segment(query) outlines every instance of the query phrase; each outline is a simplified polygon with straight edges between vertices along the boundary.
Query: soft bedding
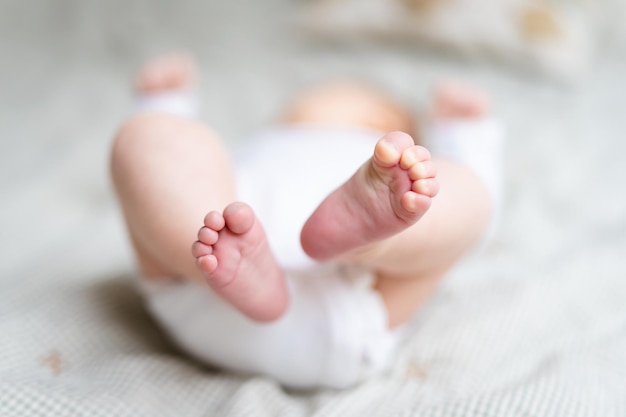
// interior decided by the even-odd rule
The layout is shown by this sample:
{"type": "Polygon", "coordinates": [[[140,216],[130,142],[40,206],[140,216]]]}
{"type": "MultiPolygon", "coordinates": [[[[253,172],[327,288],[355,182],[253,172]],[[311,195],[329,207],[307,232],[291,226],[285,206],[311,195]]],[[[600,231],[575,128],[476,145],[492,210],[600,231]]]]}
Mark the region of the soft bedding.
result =
{"type": "Polygon", "coordinates": [[[477,63],[468,65],[431,55],[416,55],[403,49],[316,47],[285,33],[292,28],[272,19],[282,9],[297,9],[290,1],[253,2],[188,3],[136,6],[120,19],[118,1],[93,3],[63,0],[0,7],[2,41],[10,57],[0,67],[0,190],[0,416],[164,416],[292,416],[549,417],[553,416],[626,417],[626,171],[623,166],[626,149],[623,97],[626,92],[626,35],[612,41],[595,71],[575,89],[560,89],[477,63]],[[130,105],[126,87],[133,65],[157,46],[167,48],[183,44],[198,52],[206,73],[203,116],[233,142],[259,127],[297,85],[345,73],[355,73],[383,84],[414,105],[423,100],[430,82],[444,75],[464,76],[492,92],[508,131],[505,202],[500,227],[489,247],[457,267],[410,325],[410,335],[400,349],[391,371],[346,391],[288,392],[268,377],[235,375],[201,366],[178,352],[148,315],[132,283],[134,272],[130,251],[107,179],[107,150],[115,129],[130,105]],[[243,25],[263,35],[251,38],[232,32],[243,25]],[[226,118],[236,106],[247,118],[226,118]],[[222,34],[221,42],[206,47],[216,33],[222,34]],[[37,27],[22,23],[26,15],[37,27]]]}

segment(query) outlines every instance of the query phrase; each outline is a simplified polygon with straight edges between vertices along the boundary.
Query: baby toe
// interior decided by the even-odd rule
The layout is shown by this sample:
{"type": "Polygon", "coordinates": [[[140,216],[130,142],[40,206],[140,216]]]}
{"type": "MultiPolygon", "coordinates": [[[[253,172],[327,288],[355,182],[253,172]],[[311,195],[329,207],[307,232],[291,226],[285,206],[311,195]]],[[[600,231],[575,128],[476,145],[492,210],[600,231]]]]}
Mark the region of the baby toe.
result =
{"type": "Polygon", "coordinates": [[[399,131],[397,132],[391,132],[382,137],[376,144],[374,152],[374,160],[375,164],[385,168],[388,168],[397,165],[403,152],[408,148],[414,146],[414,142],[410,135],[399,131]]]}
{"type": "Polygon", "coordinates": [[[412,191],[430,197],[435,197],[439,191],[439,184],[437,180],[433,178],[424,178],[413,182],[412,187],[412,191]]]}
{"type": "Polygon", "coordinates": [[[436,167],[434,163],[429,160],[416,163],[409,168],[408,169],[409,176],[412,181],[428,178],[434,178],[436,175],[436,167]]]}
{"type": "Polygon", "coordinates": [[[214,255],[210,254],[204,256],[198,257],[196,261],[197,267],[205,274],[211,274],[217,269],[218,263],[217,259],[214,255]]]}
{"type": "Polygon", "coordinates": [[[255,214],[250,206],[241,202],[235,202],[226,207],[224,211],[224,218],[228,228],[232,233],[241,234],[248,232],[252,227],[255,221],[255,214]]]}
{"type": "Polygon", "coordinates": [[[215,244],[218,240],[219,236],[218,232],[208,227],[203,227],[199,230],[198,235],[198,241],[199,241],[207,245],[211,245],[215,244]]]}
{"type": "Polygon", "coordinates": [[[222,214],[216,211],[211,211],[205,216],[204,221],[205,226],[216,231],[222,230],[225,226],[225,222],[224,218],[222,214]]]}
{"type": "Polygon", "coordinates": [[[415,214],[423,214],[430,206],[431,200],[428,196],[417,193],[413,191],[407,191],[403,196],[401,200],[401,204],[404,209],[410,213],[415,214]]]}
{"type": "Polygon", "coordinates": [[[416,164],[425,161],[429,161],[431,158],[430,152],[425,148],[419,145],[415,145],[403,151],[402,155],[400,159],[400,167],[403,169],[409,169],[416,164]]]}
{"type": "Polygon", "coordinates": [[[212,254],[213,250],[212,246],[207,245],[199,241],[196,241],[192,246],[192,253],[194,257],[199,258],[208,255],[212,254]]]}

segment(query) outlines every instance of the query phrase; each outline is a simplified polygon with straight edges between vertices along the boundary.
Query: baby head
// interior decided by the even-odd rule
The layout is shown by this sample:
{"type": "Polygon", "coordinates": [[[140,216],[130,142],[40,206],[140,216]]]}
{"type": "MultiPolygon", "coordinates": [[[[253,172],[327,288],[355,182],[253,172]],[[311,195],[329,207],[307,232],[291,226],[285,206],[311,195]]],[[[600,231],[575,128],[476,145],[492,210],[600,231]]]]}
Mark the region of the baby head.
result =
{"type": "Polygon", "coordinates": [[[284,123],[293,124],[365,128],[383,132],[387,132],[399,130],[410,134],[415,140],[417,130],[416,121],[409,109],[378,89],[366,84],[351,82],[331,82],[305,91],[296,97],[288,109],[283,119],[284,123]]]}

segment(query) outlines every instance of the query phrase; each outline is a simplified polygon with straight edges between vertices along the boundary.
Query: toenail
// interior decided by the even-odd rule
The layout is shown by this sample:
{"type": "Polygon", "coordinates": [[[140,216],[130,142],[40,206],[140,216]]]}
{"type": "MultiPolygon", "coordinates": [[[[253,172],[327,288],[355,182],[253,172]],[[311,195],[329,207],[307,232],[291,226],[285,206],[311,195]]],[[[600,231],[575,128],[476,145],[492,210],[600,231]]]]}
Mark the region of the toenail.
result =
{"type": "Polygon", "coordinates": [[[428,194],[430,188],[427,181],[423,179],[421,180],[415,181],[413,189],[413,191],[417,192],[421,194],[428,194]]]}
{"type": "Polygon", "coordinates": [[[406,201],[406,209],[410,211],[415,211],[418,205],[417,200],[417,196],[414,194],[408,194],[405,201],[406,201]]]}
{"type": "Polygon", "coordinates": [[[374,156],[377,162],[383,166],[391,166],[396,164],[400,158],[399,152],[393,144],[384,140],[380,140],[377,144],[375,149],[374,156]]]}
{"type": "Polygon", "coordinates": [[[395,146],[390,142],[384,140],[380,142],[380,144],[385,151],[394,153],[398,151],[397,150],[395,146]]]}
{"type": "Polygon", "coordinates": [[[426,165],[423,163],[416,163],[413,169],[415,169],[415,173],[421,178],[423,178],[427,177],[428,171],[426,165]]]}
{"type": "Polygon", "coordinates": [[[401,159],[401,168],[406,169],[408,169],[417,163],[418,163],[418,161],[417,157],[413,151],[405,151],[401,159]]]}

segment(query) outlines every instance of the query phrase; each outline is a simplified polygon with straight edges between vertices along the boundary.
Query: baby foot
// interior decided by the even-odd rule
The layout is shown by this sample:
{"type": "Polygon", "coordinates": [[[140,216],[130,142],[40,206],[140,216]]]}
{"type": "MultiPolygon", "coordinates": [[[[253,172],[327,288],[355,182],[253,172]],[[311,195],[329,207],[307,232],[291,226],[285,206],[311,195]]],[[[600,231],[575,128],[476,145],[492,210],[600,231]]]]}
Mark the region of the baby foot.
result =
{"type": "Polygon", "coordinates": [[[192,119],[196,117],[198,112],[198,105],[196,97],[197,79],[197,68],[193,59],[189,56],[181,54],[175,54],[161,57],[147,63],[139,72],[137,77],[136,86],[138,98],[135,112],[157,111],[192,119]]]}
{"type": "MultiPolygon", "coordinates": [[[[441,82],[433,91],[432,114],[431,126],[428,136],[428,147],[436,157],[453,161],[462,165],[471,170],[466,177],[477,176],[486,187],[486,190],[491,198],[492,208],[497,209],[501,202],[502,174],[501,164],[502,160],[504,134],[503,127],[492,114],[491,100],[486,92],[473,86],[457,82],[441,82]]],[[[480,200],[480,196],[476,195],[474,200],[480,200]]]]}
{"type": "Polygon", "coordinates": [[[193,244],[192,252],[197,261],[197,265],[214,291],[244,314],[254,320],[261,321],[271,321],[280,317],[284,312],[288,303],[288,296],[283,273],[274,259],[262,227],[251,208],[245,203],[232,203],[224,210],[223,214],[213,211],[207,214],[204,220],[204,225],[198,233],[198,240],[193,244]]]}
{"type": "Polygon", "coordinates": [[[476,119],[485,117],[490,111],[490,104],[487,95],[480,90],[467,84],[455,81],[446,81],[438,84],[435,88],[433,94],[433,103],[432,116],[435,121],[467,119],[476,119]]]}
{"type": "Polygon", "coordinates": [[[426,149],[416,145],[410,136],[401,132],[393,132],[384,136],[376,145],[373,157],[363,164],[350,179],[327,197],[306,222],[301,233],[301,243],[304,250],[309,256],[319,260],[330,259],[349,251],[384,239],[400,232],[417,222],[426,212],[430,206],[432,197],[437,194],[439,187],[434,166],[426,149]]]}
{"type": "Polygon", "coordinates": [[[167,91],[190,91],[195,89],[197,85],[198,75],[197,65],[192,57],[182,53],[174,54],[164,55],[146,63],[138,73],[136,80],[136,89],[140,95],[157,93],[167,91]]]}

